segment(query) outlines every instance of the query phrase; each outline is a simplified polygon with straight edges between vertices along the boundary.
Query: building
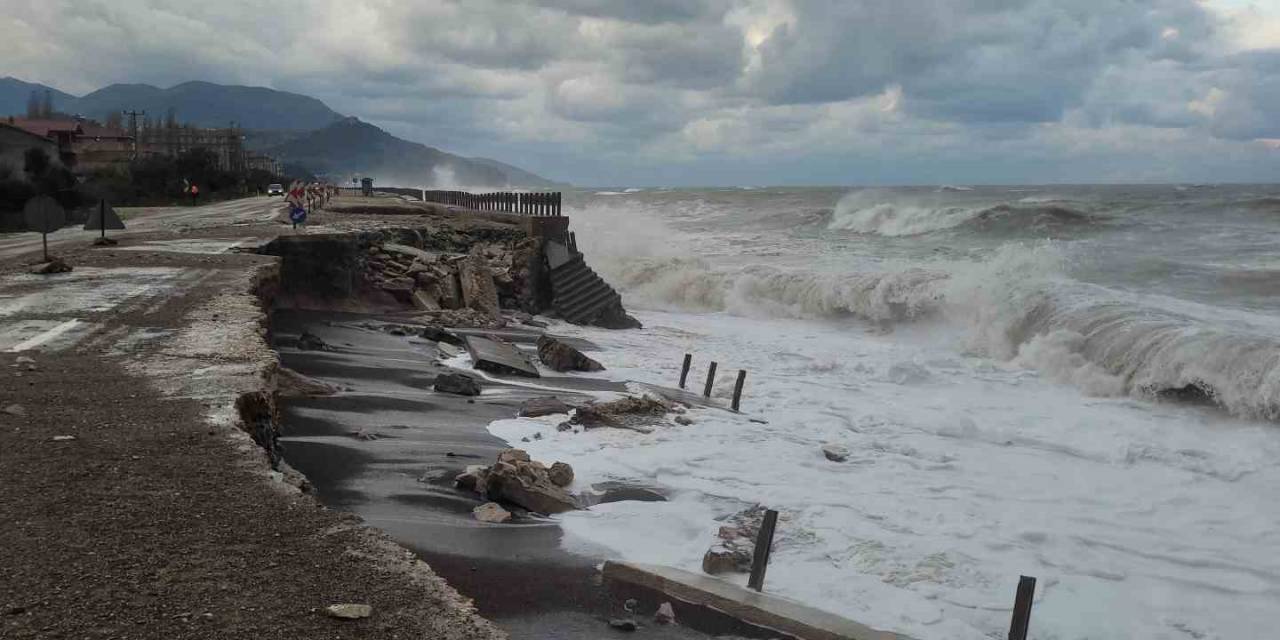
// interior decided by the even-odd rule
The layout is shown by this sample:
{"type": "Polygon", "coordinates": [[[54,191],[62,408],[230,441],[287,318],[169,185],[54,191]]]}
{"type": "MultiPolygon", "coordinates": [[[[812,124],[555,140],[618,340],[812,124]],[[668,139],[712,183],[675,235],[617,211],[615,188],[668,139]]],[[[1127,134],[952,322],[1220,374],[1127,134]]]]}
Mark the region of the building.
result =
{"type": "Polygon", "coordinates": [[[49,137],[38,135],[8,122],[0,120],[0,166],[10,171],[11,175],[17,177],[21,175],[25,167],[25,154],[29,149],[38,148],[44,150],[52,161],[57,162],[59,158],[59,148],[57,143],[49,137]]]}
{"type": "Polygon", "coordinates": [[[56,156],[62,163],[78,173],[85,173],[100,169],[126,166],[133,156],[133,138],[123,129],[103,126],[80,119],[69,120],[10,118],[11,124],[34,135],[44,137],[56,145],[56,156]]]}

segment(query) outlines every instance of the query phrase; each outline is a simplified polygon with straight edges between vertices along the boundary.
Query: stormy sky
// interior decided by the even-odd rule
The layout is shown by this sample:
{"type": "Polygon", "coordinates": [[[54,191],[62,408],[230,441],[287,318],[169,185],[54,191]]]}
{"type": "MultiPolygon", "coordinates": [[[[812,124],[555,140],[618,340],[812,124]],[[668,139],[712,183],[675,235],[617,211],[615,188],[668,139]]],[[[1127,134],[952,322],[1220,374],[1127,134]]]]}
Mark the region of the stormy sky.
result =
{"type": "Polygon", "coordinates": [[[215,1],[129,0],[0,0],[0,73],[81,94],[117,81],[170,85],[194,79],[272,87],[316,96],[343,114],[359,116],[404,137],[467,155],[494,156],[556,179],[587,185],[913,184],[1275,181],[1280,174],[1280,0],[331,0],[215,1]]]}

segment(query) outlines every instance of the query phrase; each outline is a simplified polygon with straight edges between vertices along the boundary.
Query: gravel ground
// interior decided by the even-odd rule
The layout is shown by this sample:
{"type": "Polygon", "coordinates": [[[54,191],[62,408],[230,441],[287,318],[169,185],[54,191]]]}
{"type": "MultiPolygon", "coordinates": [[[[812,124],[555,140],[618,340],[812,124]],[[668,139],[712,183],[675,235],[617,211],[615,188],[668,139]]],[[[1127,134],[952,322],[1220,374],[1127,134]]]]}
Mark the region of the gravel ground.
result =
{"type": "MultiPolygon", "coordinates": [[[[244,289],[269,259],[253,255],[205,255],[89,248],[69,242],[57,251],[78,267],[170,267],[197,275],[152,303],[77,315],[93,321],[94,331],[66,350],[0,353],[0,541],[0,638],[494,638],[503,636],[422,562],[352,516],[328,510],[270,473],[261,450],[251,445],[226,412],[238,391],[268,385],[276,361],[262,341],[256,309],[244,289]],[[372,605],[370,618],[347,621],[324,616],[322,608],[340,602],[372,605]],[[161,338],[138,342],[125,339],[144,330],[161,338]]],[[[145,239],[271,237],[283,227],[262,224],[222,229],[208,225],[196,233],[156,232],[145,239]]],[[[29,254],[0,263],[0,295],[21,289],[12,280],[29,254]]],[[[23,320],[21,311],[0,320],[23,320]]]]}

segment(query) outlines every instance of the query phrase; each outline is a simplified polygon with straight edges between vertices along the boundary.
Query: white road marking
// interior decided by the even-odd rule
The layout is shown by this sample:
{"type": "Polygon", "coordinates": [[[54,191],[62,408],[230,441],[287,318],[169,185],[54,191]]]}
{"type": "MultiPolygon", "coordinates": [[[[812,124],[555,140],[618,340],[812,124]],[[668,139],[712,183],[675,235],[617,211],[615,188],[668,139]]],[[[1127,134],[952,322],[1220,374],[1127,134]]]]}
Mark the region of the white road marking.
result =
{"type": "Polygon", "coordinates": [[[18,352],[28,350],[50,341],[58,337],[79,325],[81,321],[77,319],[71,319],[55,326],[52,328],[15,345],[8,350],[10,352],[18,352]]]}

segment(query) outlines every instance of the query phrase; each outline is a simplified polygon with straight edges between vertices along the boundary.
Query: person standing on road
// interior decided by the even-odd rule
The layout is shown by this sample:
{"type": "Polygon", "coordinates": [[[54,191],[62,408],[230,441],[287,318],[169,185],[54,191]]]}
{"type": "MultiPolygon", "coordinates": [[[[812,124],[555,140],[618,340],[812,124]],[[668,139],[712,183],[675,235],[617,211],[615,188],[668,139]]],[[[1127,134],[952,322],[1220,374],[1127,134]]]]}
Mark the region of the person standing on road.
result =
{"type": "Polygon", "coordinates": [[[199,193],[199,189],[197,185],[193,183],[190,188],[191,202],[191,206],[196,206],[198,201],[199,193]]]}

